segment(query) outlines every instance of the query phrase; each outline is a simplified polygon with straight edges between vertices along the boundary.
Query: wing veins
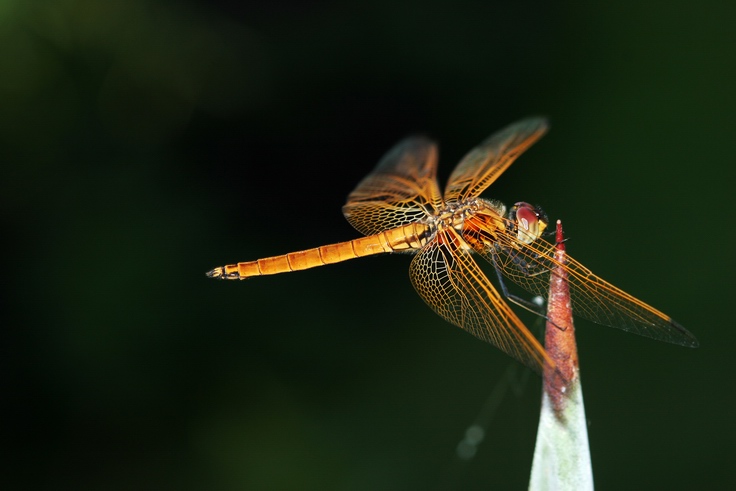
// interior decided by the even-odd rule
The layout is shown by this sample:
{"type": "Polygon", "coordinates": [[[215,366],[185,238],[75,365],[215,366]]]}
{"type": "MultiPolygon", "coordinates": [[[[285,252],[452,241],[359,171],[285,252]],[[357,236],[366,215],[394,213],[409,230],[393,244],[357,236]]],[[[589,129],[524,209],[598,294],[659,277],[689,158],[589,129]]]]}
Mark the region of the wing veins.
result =
{"type": "Polygon", "coordinates": [[[528,330],[498,293],[464,246],[464,241],[455,229],[446,229],[438,232],[434,240],[425,246],[412,262],[410,270],[413,285],[425,302],[445,319],[483,340],[489,342],[516,359],[540,372],[546,360],[552,363],[540,343],[528,330]]]}
{"type": "Polygon", "coordinates": [[[492,262],[489,254],[505,255],[504,260],[498,261],[504,276],[531,293],[541,295],[547,298],[548,278],[544,275],[530,275],[529,270],[535,267],[550,270],[557,266],[561,266],[567,271],[574,313],[596,323],[620,329],[662,341],[685,346],[697,346],[697,341],[693,335],[662,312],[599,277],[573,258],[568,255],[565,263],[561,265],[554,258],[554,245],[542,240],[528,245],[519,245],[507,231],[496,236],[498,246],[478,252],[488,261],[492,262]],[[514,260],[514,255],[523,259],[527,264],[526,268],[520,267],[514,260]]]}

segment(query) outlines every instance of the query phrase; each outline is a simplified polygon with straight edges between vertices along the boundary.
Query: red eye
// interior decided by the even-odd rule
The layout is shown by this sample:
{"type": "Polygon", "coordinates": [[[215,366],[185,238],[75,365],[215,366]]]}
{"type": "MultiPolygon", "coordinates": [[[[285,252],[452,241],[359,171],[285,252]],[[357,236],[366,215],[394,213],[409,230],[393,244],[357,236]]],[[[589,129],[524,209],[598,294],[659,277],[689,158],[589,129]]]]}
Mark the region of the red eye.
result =
{"type": "Polygon", "coordinates": [[[527,231],[536,226],[538,220],[538,216],[535,210],[530,204],[526,203],[518,203],[517,205],[518,207],[516,211],[516,218],[518,226],[522,228],[527,231]]]}
{"type": "Polygon", "coordinates": [[[540,217],[540,211],[529,203],[523,202],[519,202],[514,205],[510,214],[510,218],[515,221],[517,229],[517,237],[519,241],[526,244],[530,244],[539,238],[548,224],[544,216],[540,217]]]}

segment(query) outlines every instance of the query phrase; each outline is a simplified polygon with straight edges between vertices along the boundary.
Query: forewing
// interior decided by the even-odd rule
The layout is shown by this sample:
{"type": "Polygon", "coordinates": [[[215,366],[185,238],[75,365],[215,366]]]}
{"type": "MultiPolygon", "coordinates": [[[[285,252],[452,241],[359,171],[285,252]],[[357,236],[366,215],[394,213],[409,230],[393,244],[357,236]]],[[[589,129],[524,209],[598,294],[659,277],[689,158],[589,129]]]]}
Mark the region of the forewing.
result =
{"type": "Polygon", "coordinates": [[[410,275],[413,286],[428,305],[442,317],[479,338],[490,343],[538,372],[542,371],[545,360],[549,360],[541,344],[529,331],[500,296],[479,267],[454,229],[439,232],[433,241],[429,242],[411,262],[410,275]]]}
{"type": "Polygon", "coordinates": [[[348,221],[361,233],[369,235],[414,222],[436,212],[443,205],[436,178],[438,152],[435,144],[422,136],[404,139],[385,155],[374,170],[360,182],[354,191],[349,195],[343,212],[348,221]]]}
{"type": "MultiPolygon", "coordinates": [[[[567,269],[573,307],[573,315],[578,315],[599,324],[617,328],[661,341],[689,347],[698,347],[698,342],[693,335],[665,314],[598,277],[577,261],[568,255],[565,263],[561,266],[567,269]]],[[[554,267],[559,265],[554,258],[554,245],[540,239],[529,245],[520,244],[512,233],[505,231],[496,236],[496,245],[478,251],[488,260],[497,264],[504,276],[529,292],[547,298],[550,272],[554,267]]]]}
{"type": "Polygon", "coordinates": [[[462,201],[468,198],[478,196],[507,169],[516,158],[540,138],[548,129],[547,119],[541,118],[528,118],[512,124],[491,136],[469,152],[460,162],[451,174],[446,187],[444,197],[446,202],[462,201]]]}

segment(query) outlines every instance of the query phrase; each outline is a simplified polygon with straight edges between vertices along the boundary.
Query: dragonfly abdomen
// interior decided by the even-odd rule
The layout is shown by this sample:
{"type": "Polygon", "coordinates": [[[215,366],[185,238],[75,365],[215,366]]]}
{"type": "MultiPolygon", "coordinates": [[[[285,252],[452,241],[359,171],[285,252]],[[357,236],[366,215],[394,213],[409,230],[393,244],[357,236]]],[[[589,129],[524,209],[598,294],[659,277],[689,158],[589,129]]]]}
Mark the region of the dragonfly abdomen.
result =
{"type": "Polygon", "coordinates": [[[208,272],[207,276],[220,279],[245,279],[256,276],[276,274],[302,270],[365,256],[418,249],[422,247],[428,239],[429,226],[421,223],[415,223],[388,230],[377,234],[348,241],[261,259],[223,266],[208,272]]]}

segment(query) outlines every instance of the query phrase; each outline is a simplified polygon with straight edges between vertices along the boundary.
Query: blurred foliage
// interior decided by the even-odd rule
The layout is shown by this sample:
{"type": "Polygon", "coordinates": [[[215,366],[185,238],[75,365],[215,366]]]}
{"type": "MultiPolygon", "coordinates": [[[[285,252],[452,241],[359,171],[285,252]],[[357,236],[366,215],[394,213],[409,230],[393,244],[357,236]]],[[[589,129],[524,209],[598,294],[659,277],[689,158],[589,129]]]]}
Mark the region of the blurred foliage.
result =
{"type": "Polygon", "coordinates": [[[443,178],[462,154],[495,130],[529,113],[551,115],[553,130],[498,181],[487,194],[511,203],[522,200],[543,204],[550,217],[564,220],[571,254],[614,283],[674,316],[701,339],[700,350],[684,350],[580,322],[577,328],[597,489],[645,488],[676,489],[728,487],[734,440],[731,347],[736,339],[728,314],[735,261],[725,247],[735,238],[728,216],[734,171],[736,4],[619,2],[607,4],[454,1],[262,2],[119,0],[5,0],[0,5],[0,218],[6,246],[2,298],[3,489],[517,489],[527,486],[539,406],[538,379],[518,397],[507,396],[487,425],[486,438],[472,461],[457,461],[454,449],[511,361],[435,316],[409,287],[406,255],[370,258],[302,273],[232,284],[207,281],[203,273],[212,267],[356,237],[339,212],[345,196],[391,145],[410,132],[424,132],[441,141],[443,178]]]}

